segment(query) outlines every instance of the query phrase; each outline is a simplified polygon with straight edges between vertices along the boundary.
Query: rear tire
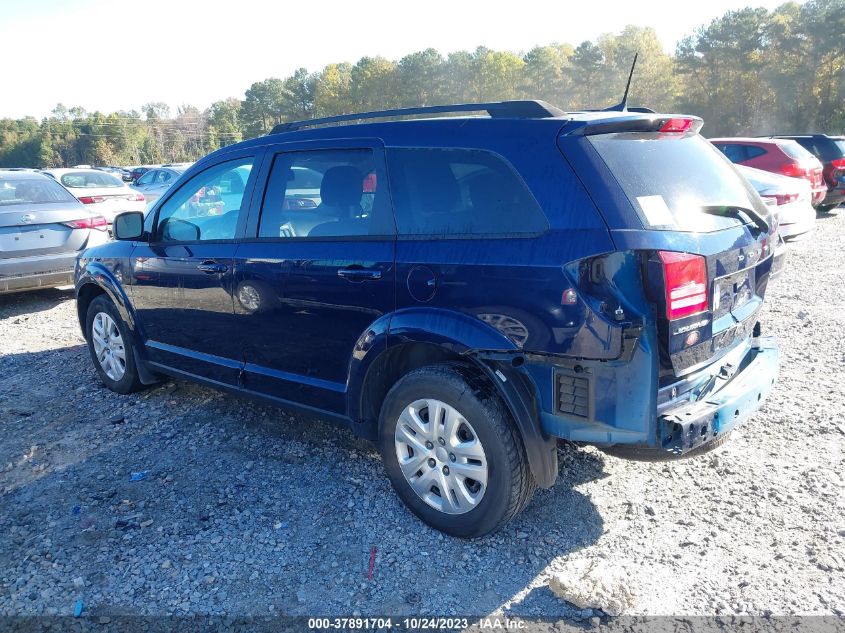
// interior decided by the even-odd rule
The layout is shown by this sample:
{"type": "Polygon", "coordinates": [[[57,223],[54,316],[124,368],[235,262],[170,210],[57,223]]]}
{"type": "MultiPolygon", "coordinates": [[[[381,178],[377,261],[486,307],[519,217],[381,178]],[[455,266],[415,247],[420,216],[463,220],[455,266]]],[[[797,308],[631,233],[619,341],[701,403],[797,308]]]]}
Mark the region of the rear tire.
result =
{"type": "Polygon", "coordinates": [[[145,387],[141,380],[136,367],[133,340],[132,336],[114,304],[106,295],[100,295],[95,298],[88,307],[85,330],[89,351],[100,379],[107,388],[121,394],[137,392],[145,387]]]}
{"type": "Polygon", "coordinates": [[[439,364],[419,368],[402,377],[388,393],[381,409],[379,444],[386,472],[398,495],[414,514],[431,526],[450,535],[467,538],[481,536],[496,530],[509,521],[529,503],[536,486],[530,471],[521,438],[505,406],[490,385],[474,376],[469,369],[453,364],[439,364]]]}

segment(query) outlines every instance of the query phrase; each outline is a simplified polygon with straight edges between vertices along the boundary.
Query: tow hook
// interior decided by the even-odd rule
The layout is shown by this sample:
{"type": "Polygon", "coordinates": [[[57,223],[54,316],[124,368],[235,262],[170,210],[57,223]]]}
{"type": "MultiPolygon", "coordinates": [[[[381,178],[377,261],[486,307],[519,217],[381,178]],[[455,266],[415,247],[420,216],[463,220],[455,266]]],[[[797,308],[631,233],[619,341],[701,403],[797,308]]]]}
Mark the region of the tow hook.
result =
{"type": "Polygon", "coordinates": [[[757,321],[754,326],[752,332],[751,344],[751,348],[757,350],[761,349],[760,341],[761,331],[761,325],[759,321],[757,321]]]}

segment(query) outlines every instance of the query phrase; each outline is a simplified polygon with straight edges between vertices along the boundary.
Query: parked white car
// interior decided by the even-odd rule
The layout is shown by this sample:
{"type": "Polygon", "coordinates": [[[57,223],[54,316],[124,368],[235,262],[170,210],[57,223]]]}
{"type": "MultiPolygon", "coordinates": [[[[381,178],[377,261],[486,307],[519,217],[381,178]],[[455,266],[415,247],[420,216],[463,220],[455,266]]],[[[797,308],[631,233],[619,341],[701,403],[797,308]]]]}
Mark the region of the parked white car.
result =
{"type": "Polygon", "coordinates": [[[110,227],[114,218],[119,213],[130,211],[144,211],[146,207],[145,199],[143,194],[132,189],[119,178],[97,169],[65,168],[63,169],[47,169],[42,172],[53,178],[62,185],[81,202],[89,206],[89,209],[106,218],[110,227]]]}
{"type": "Polygon", "coordinates": [[[782,176],[766,171],[740,165],[736,165],[738,169],[754,188],[776,215],[779,225],[779,234],[786,239],[798,236],[812,231],[815,226],[816,212],[812,205],[812,192],[810,182],[804,179],[782,176]]]}

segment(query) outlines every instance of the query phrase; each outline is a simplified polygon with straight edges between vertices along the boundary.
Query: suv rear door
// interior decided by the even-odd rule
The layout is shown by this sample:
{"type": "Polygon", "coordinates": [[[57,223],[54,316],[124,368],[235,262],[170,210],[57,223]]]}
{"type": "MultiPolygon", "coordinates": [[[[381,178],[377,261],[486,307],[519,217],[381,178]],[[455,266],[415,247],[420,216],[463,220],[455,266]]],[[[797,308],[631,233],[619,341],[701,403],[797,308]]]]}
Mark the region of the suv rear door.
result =
{"type": "Polygon", "coordinates": [[[772,263],[774,233],[769,212],[753,189],[720,152],[698,134],[694,125],[677,123],[677,128],[662,132],[660,126],[646,120],[631,122],[627,132],[623,122],[610,132],[592,134],[589,125],[560,137],[558,145],[576,167],[609,224],[614,241],[619,249],[640,251],[646,288],[658,308],[658,328],[667,368],[678,377],[715,361],[740,341],[747,339],[755,322],[753,318],[762,303],[772,263]],[[665,303],[665,260],[659,252],[689,253],[705,258],[707,308],[671,320],[665,303]]]}

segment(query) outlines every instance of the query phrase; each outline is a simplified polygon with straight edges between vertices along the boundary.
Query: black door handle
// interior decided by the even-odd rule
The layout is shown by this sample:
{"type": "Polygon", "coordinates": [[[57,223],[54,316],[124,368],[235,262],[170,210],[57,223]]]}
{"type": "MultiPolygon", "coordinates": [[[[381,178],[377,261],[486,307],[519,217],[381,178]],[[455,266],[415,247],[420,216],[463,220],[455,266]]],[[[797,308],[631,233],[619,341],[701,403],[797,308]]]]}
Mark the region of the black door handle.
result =
{"type": "Polygon", "coordinates": [[[208,274],[220,274],[225,273],[229,268],[224,264],[217,263],[212,260],[208,260],[198,265],[197,268],[201,271],[208,274]]]}
{"type": "Polygon", "coordinates": [[[338,269],[337,276],[353,281],[377,280],[382,278],[382,271],[377,269],[353,268],[338,269]]]}

